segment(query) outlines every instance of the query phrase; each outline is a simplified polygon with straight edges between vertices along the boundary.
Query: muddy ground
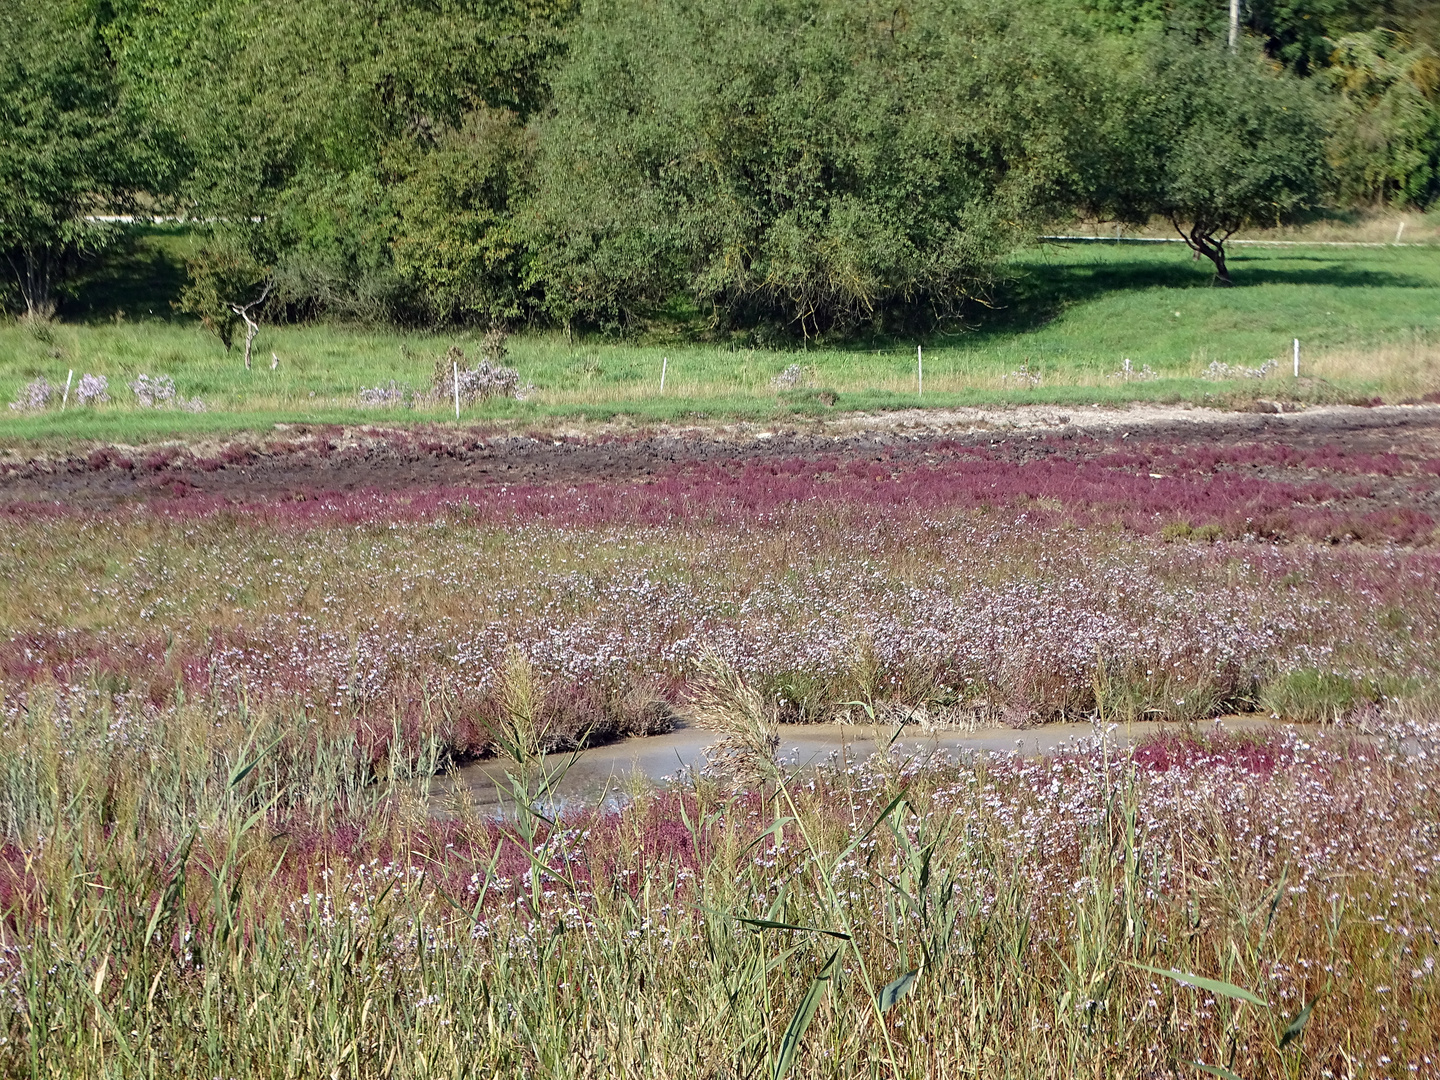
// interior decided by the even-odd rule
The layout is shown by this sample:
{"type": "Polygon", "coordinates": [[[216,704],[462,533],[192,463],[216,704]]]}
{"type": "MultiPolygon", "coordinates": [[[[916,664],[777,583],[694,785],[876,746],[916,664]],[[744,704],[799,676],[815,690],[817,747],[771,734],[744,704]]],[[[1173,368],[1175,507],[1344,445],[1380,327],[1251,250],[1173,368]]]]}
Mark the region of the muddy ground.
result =
{"type": "MultiPolygon", "coordinates": [[[[633,480],[691,463],[756,461],[825,455],[919,463],[957,445],[984,446],[1007,460],[1024,461],[1051,455],[1081,458],[1111,451],[1119,444],[1224,445],[1279,442],[1306,452],[1327,447],[1364,455],[1393,454],[1411,465],[1440,458],[1440,405],[1318,406],[1291,413],[1242,413],[1174,406],[1137,406],[1127,409],[1029,406],[1005,409],[918,410],[873,415],[855,414],[775,426],[741,424],[639,429],[604,424],[520,433],[491,428],[278,425],[267,435],[131,446],[88,444],[44,453],[13,449],[0,453],[0,504],[58,503],[76,508],[101,508],[154,499],[199,496],[246,502],[359,490],[398,491],[419,487],[633,480]]],[[[1428,486],[1374,492],[1379,502],[1429,506],[1437,496],[1428,486]]],[[[1286,478],[1303,479],[1303,470],[1286,469],[1286,478]]]]}

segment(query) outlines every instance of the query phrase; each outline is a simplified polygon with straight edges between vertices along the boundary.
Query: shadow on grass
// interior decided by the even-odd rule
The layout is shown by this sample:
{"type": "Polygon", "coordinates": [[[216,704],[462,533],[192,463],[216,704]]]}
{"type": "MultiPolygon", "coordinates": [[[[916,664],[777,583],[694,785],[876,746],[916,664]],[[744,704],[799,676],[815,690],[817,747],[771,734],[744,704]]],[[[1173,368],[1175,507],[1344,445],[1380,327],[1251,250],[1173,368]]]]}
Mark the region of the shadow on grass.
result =
{"type": "Polygon", "coordinates": [[[184,261],[172,245],[163,243],[155,234],[137,229],[121,233],[115,241],[86,265],[73,283],[60,309],[61,318],[74,321],[88,322],[121,319],[174,318],[174,304],[187,281],[184,261]]]}
{"type": "MultiPolygon", "coordinates": [[[[1108,262],[1077,262],[1061,258],[1022,265],[997,291],[993,308],[978,311],[969,333],[981,336],[1021,333],[1040,329],[1068,309],[1112,294],[1160,289],[1209,289],[1218,287],[1212,264],[1208,260],[1192,261],[1182,258],[1162,261],[1147,251],[1151,258],[1116,259],[1108,262]]],[[[1232,252],[1226,256],[1235,289],[1277,284],[1350,288],[1381,288],[1434,289],[1436,283],[1413,275],[1341,265],[1332,256],[1303,254],[1253,256],[1232,252]],[[1279,262],[1315,264],[1303,266],[1275,266],[1279,262]]]]}

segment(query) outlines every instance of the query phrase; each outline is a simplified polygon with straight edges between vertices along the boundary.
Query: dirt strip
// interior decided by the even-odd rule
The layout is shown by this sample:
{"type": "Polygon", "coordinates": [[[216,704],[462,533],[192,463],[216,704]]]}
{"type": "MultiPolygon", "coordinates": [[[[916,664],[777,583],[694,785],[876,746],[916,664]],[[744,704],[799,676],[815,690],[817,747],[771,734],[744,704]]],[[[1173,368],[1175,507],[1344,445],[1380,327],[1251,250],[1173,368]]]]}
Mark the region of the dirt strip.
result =
{"type": "Polygon", "coordinates": [[[43,502],[95,508],[163,497],[208,496],[246,502],[292,497],[307,493],[526,483],[570,483],[644,478],[688,463],[746,461],[827,455],[923,462],[938,443],[989,447],[1005,458],[1020,461],[1058,453],[1080,458],[1126,441],[1183,444],[1282,443],[1300,450],[1330,447],[1358,454],[1394,454],[1413,461],[1440,457],[1440,405],[1314,406],[1292,413],[1240,413],[1180,406],[1054,407],[1036,405],[1001,409],[921,409],[874,414],[847,414],[775,425],[740,423],[640,429],[617,424],[559,427],[522,434],[481,427],[368,425],[351,427],[280,424],[271,434],[134,446],[89,444],[43,455],[12,449],[0,453],[0,504],[43,502]]]}

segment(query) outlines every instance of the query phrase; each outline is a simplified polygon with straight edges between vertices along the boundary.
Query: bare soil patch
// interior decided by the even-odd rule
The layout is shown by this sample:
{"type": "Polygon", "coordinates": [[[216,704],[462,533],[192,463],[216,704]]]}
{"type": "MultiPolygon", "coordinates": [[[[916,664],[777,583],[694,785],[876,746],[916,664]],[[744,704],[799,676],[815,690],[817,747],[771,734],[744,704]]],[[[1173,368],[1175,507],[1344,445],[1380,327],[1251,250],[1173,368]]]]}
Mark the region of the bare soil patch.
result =
{"type": "MultiPolygon", "coordinates": [[[[1345,455],[1393,456],[1408,469],[1440,458],[1440,405],[1319,406],[1292,413],[1240,413],[1182,407],[956,409],[857,414],[769,427],[749,423],[641,430],[614,424],[521,433],[482,428],[276,425],[275,432],[227,439],[133,446],[89,444],[43,454],[9,450],[0,455],[0,504],[55,503],[78,509],[98,509],[160,498],[209,497],[244,503],[359,490],[406,491],[418,488],[636,480],[696,463],[750,462],[825,455],[901,463],[933,461],[958,447],[984,447],[1003,459],[1021,462],[1049,456],[1081,459],[1110,454],[1119,446],[1161,443],[1177,446],[1281,445],[1302,451],[1329,449],[1345,455]]],[[[1380,505],[1433,504],[1433,485],[1380,484],[1368,496],[1380,505]]],[[[1261,464],[1250,467],[1255,476],[1305,479],[1316,470],[1261,464]]]]}

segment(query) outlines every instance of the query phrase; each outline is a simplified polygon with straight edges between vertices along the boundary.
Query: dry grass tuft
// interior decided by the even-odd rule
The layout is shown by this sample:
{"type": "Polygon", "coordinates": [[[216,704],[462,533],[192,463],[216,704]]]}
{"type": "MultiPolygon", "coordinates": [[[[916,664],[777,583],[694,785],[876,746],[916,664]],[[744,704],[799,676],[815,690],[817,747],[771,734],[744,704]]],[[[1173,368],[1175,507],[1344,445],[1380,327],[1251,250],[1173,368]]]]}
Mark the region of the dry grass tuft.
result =
{"type": "Polygon", "coordinates": [[[700,658],[698,675],[692,685],[688,714],[697,724],[721,733],[720,741],[708,756],[712,769],[746,785],[770,777],[775,772],[775,755],[779,744],[775,712],[723,657],[708,649],[700,658]]]}

